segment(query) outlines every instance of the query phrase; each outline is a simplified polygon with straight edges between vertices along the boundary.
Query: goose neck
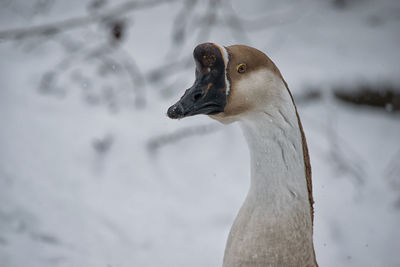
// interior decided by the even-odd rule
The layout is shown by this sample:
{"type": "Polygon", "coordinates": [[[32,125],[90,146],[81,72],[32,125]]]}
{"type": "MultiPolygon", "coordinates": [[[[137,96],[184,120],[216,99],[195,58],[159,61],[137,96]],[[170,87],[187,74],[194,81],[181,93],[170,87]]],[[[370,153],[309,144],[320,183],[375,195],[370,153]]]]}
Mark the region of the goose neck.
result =
{"type": "Polygon", "coordinates": [[[267,110],[263,110],[246,117],[242,122],[242,128],[247,141],[250,153],[251,169],[251,181],[249,195],[264,199],[279,198],[298,198],[307,200],[308,194],[306,184],[302,146],[302,141],[296,115],[294,109],[274,107],[271,107],[267,110]]]}

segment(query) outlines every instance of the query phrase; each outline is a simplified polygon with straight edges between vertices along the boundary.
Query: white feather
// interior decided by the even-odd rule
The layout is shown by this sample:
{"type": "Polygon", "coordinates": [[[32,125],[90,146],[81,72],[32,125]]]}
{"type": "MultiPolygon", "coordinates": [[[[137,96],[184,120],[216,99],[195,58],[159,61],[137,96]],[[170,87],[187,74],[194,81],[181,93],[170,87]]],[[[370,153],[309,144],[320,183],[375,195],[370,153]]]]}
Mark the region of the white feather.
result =
{"type": "Polygon", "coordinates": [[[229,61],[229,56],[228,52],[225,47],[221,47],[224,54],[223,56],[225,65],[225,75],[226,91],[226,95],[229,95],[230,89],[231,86],[229,81],[227,77],[227,69],[229,61]]]}

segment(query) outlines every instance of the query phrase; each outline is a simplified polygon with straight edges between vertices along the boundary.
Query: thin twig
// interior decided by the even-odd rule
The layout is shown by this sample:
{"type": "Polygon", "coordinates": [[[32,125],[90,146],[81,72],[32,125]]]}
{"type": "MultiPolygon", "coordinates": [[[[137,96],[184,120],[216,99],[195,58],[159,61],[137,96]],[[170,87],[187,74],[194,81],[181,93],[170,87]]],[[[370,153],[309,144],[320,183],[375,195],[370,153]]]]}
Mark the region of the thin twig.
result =
{"type": "Polygon", "coordinates": [[[36,26],[12,29],[0,31],[0,39],[7,40],[19,39],[24,38],[43,35],[52,35],[86,25],[101,21],[108,18],[121,15],[136,10],[146,8],[150,8],[159,4],[168,3],[172,2],[177,0],[148,0],[146,1],[128,1],[106,11],[95,14],[89,14],[85,16],[68,19],[62,21],[54,22],[36,26]]]}
{"type": "Polygon", "coordinates": [[[168,144],[172,144],[180,141],[187,138],[198,135],[203,135],[218,131],[223,128],[217,124],[213,123],[209,124],[192,127],[183,128],[171,133],[164,134],[157,136],[151,138],[147,143],[147,147],[150,152],[156,152],[159,148],[168,144]]]}

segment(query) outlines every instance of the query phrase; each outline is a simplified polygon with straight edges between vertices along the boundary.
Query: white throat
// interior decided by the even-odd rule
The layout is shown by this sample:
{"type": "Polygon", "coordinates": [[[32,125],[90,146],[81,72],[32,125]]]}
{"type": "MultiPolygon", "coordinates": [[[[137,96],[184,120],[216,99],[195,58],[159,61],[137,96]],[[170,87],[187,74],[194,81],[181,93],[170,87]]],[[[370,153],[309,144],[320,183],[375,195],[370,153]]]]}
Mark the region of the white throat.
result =
{"type": "MultiPolygon", "coordinates": [[[[302,146],[302,140],[295,108],[286,87],[276,90],[282,93],[273,101],[246,114],[240,118],[240,123],[247,141],[250,153],[251,167],[251,178],[250,189],[246,199],[235,221],[228,239],[223,266],[314,266],[312,236],[312,226],[302,146]]],[[[278,86],[285,86],[282,81],[274,84],[278,86]]]]}
{"type": "MultiPolygon", "coordinates": [[[[304,202],[309,206],[308,193],[304,167],[304,162],[301,137],[297,119],[293,104],[288,102],[283,105],[278,106],[270,105],[263,110],[248,116],[242,119],[241,125],[249,147],[251,163],[251,185],[249,195],[253,195],[259,197],[273,199],[285,199],[289,200],[295,198],[304,202]]],[[[285,205],[274,208],[284,209],[290,203],[279,203],[285,205]]]]}

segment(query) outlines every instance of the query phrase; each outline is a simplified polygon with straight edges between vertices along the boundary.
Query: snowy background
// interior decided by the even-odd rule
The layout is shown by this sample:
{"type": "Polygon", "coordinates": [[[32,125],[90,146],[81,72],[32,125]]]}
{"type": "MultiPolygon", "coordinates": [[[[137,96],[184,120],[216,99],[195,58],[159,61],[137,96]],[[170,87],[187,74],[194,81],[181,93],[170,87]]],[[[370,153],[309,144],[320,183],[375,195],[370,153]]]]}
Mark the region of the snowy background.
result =
{"type": "Polygon", "coordinates": [[[310,148],[315,205],[315,225],[314,236],[317,260],[321,266],[400,266],[400,98],[400,1],[394,0],[215,1],[122,1],[0,0],[0,267],[67,266],[123,267],[172,266],[221,266],[226,239],[233,220],[247,192],[249,181],[249,160],[247,146],[238,125],[222,126],[203,115],[177,121],[168,119],[165,114],[168,107],[178,99],[194,80],[193,48],[199,43],[209,40],[226,46],[239,43],[253,46],[267,53],[277,64],[295,96],[310,148]],[[374,107],[338,100],[338,93],[353,95],[365,88],[387,102],[374,107]]]}

